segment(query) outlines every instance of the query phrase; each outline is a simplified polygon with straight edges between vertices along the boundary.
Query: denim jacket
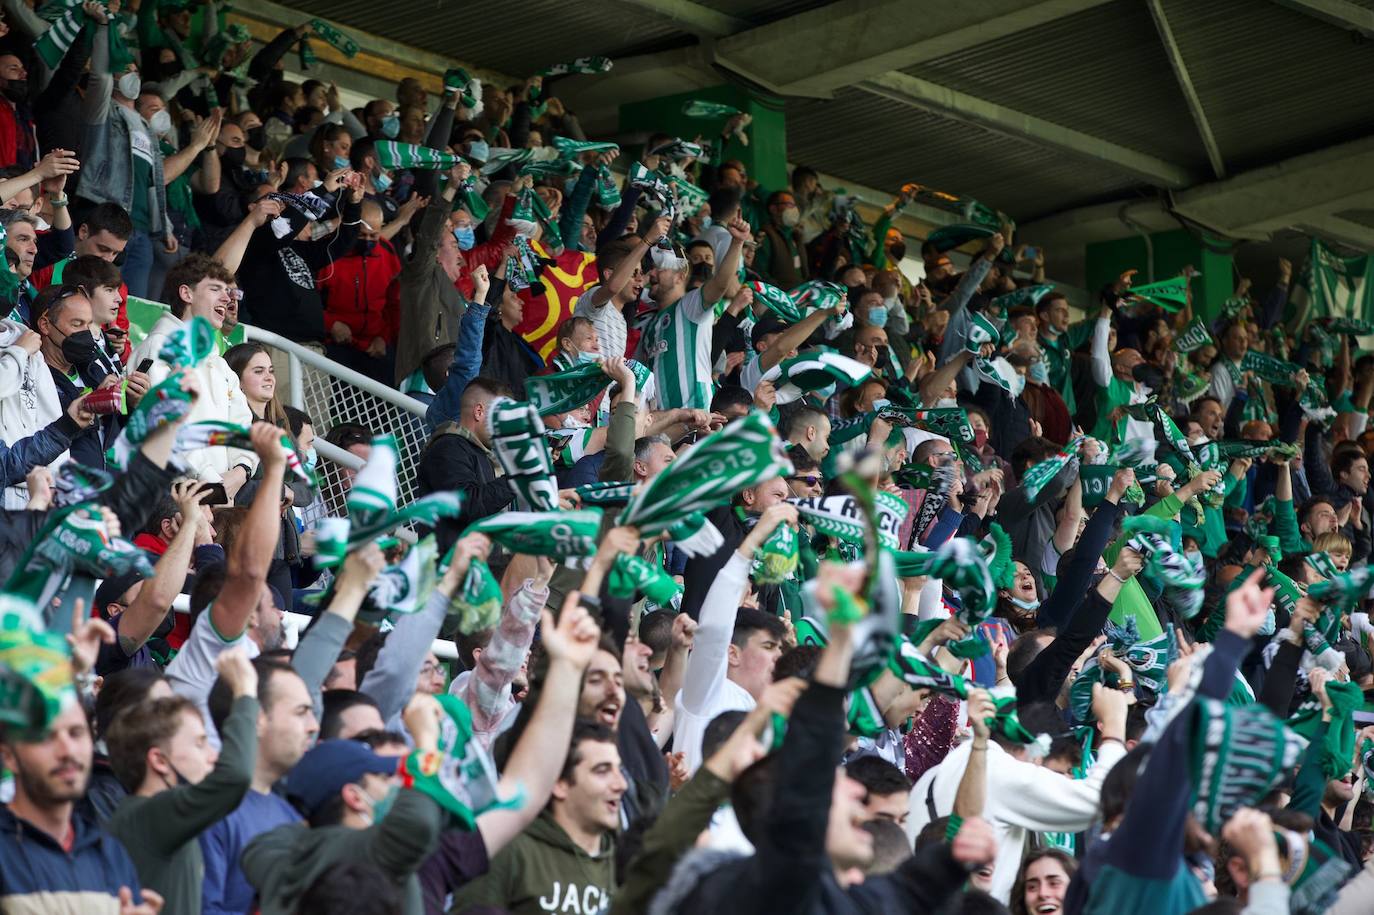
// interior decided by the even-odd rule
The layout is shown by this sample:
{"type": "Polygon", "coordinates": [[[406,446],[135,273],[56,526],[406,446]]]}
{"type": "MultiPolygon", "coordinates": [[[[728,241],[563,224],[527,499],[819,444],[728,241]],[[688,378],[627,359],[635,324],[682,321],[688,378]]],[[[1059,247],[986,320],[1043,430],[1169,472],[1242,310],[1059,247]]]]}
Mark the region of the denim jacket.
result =
{"type": "MultiPolygon", "coordinates": [[[[113,202],[132,212],[134,173],[132,159],[133,155],[129,127],[112,98],[114,79],[109,70],[107,26],[101,25],[97,31],[91,59],[91,77],[83,102],[84,128],[83,163],[78,190],[79,196],[97,203],[113,202]]],[[[156,140],[153,145],[153,176],[154,200],[150,202],[151,234],[159,237],[165,234],[167,206],[161,150],[156,140]]]]}

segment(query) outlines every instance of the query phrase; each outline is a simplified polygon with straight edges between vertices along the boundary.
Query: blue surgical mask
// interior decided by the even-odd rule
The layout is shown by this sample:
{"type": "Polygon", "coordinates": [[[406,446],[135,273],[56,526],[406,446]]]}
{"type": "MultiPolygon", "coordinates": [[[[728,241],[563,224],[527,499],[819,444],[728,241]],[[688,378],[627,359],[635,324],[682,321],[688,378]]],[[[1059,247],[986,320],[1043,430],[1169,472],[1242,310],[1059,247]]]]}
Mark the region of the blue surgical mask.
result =
{"type": "Polygon", "coordinates": [[[1010,596],[1009,600],[1012,605],[1023,611],[1033,611],[1039,608],[1041,603],[1039,599],[1026,600],[1010,596]]]}
{"type": "Polygon", "coordinates": [[[468,152],[468,157],[474,159],[485,162],[489,155],[489,144],[484,140],[474,140],[469,143],[468,152]]]}
{"type": "Polygon", "coordinates": [[[889,312],[887,306],[873,306],[868,309],[867,313],[868,323],[877,327],[885,327],[888,320],[889,312]]]}
{"type": "Polygon", "coordinates": [[[388,139],[394,139],[398,136],[400,128],[400,120],[399,115],[393,112],[387,115],[381,120],[380,129],[383,136],[388,139]]]}
{"type": "Polygon", "coordinates": [[[460,250],[467,251],[472,249],[475,245],[475,231],[473,227],[471,225],[455,227],[452,231],[460,250]]]}
{"type": "Polygon", "coordinates": [[[374,187],[380,192],[384,192],[388,190],[393,183],[391,177],[383,172],[374,177],[374,187]]]}
{"type": "Polygon", "coordinates": [[[700,217],[699,223],[702,230],[712,227],[713,222],[712,217],[708,215],[704,215],[700,217]]]}
{"type": "Polygon", "coordinates": [[[600,361],[602,357],[601,353],[586,351],[578,351],[574,360],[577,365],[593,363],[600,361]]]}
{"type": "Polygon", "coordinates": [[[313,447],[304,450],[302,465],[307,472],[313,472],[318,464],[318,451],[313,447]]]}
{"type": "Polygon", "coordinates": [[[1048,383],[1048,369],[1046,364],[1043,360],[1031,364],[1028,369],[1028,373],[1030,380],[1038,384],[1044,384],[1048,383]]]}
{"type": "Polygon", "coordinates": [[[333,160],[335,169],[347,168],[350,167],[351,163],[349,158],[344,156],[336,155],[333,160]]]}

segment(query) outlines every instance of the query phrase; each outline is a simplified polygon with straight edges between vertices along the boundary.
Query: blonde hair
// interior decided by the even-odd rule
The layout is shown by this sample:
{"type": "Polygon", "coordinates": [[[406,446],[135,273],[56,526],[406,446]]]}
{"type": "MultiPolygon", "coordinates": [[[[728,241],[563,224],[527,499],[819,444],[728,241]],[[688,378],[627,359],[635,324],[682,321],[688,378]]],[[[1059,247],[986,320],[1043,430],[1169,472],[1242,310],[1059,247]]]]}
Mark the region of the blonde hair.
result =
{"type": "Polygon", "coordinates": [[[1312,542],[1313,550],[1330,554],[1340,553],[1348,557],[1353,553],[1352,541],[1340,531],[1330,531],[1316,536],[1312,542]]]}

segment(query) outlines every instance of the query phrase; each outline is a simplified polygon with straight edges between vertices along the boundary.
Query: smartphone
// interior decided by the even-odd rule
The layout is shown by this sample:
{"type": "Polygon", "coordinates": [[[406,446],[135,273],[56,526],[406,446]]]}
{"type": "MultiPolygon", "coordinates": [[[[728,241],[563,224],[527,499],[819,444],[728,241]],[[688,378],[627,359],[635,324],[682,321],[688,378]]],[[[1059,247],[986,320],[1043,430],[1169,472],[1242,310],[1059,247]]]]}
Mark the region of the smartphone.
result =
{"type": "Polygon", "coordinates": [[[201,490],[210,492],[210,496],[204,500],[202,504],[213,507],[218,506],[229,505],[229,500],[224,485],[218,482],[213,483],[205,483],[201,485],[201,490]]]}
{"type": "Polygon", "coordinates": [[[1039,249],[1036,247],[1025,247],[1023,254],[1024,258],[1028,260],[1035,260],[1039,255],[1039,249]]]}
{"type": "Polygon", "coordinates": [[[154,359],[150,357],[151,358],[145,358],[138,366],[136,371],[140,373],[147,373],[154,363],[154,359]]]}

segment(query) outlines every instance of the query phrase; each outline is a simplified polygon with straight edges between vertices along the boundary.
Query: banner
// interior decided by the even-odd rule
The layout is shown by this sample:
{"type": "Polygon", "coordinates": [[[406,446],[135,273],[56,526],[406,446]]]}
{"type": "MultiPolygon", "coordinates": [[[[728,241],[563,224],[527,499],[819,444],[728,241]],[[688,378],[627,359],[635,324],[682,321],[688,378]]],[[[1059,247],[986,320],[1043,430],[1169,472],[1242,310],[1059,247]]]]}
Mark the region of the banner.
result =
{"type": "Polygon", "coordinates": [[[1288,325],[1296,334],[1311,320],[1320,317],[1335,317],[1367,321],[1374,320],[1374,285],[1370,282],[1374,273],[1374,258],[1364,255],[1344,257],[1314,237],[1307,263],[1296,278],[1291,291],[1288,309],[1288,325]]]}

